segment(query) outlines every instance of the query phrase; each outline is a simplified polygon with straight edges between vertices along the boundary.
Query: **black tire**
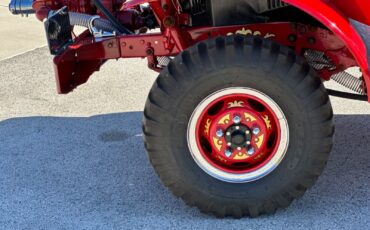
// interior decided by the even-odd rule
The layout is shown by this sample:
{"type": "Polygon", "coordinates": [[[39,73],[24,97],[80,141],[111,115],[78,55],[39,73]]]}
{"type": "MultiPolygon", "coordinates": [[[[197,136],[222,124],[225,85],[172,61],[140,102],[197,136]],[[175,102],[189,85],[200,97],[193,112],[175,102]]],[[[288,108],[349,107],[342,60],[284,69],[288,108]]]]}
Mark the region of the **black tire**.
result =
{"type": "Polygon", "coordinates": [[[290,49],[257,37],[232,36],[218,38],[202,42],[178,55],[159,76],[152,87],[145,106],[143,125],[145,144],[151,163],[162,181],[176,196],[180,197],[189,205],[198,207],[201,211],[221,217],[228,216],[236,217],[249,216],[255,217],[262,214],[273,213],[279,208],[287,207],[293,200],[302,196],[308,188],[312,187],[324,168],[332,147],[334,130],[332,107],[327,93],[321,81],[304,60],[298,56],[290,49]],[[289,147],[283,160],[273,172],[256,181],[245,183],[228,183],[214,178],[206,173],[196,164],[189,151],[186,134],[189,119],[197,105],[210,94],[225,87],[239,87],[242,86],[256,89],[271,97],[281,108],[285,114],[289,125],[290,140],[289,147]]]}

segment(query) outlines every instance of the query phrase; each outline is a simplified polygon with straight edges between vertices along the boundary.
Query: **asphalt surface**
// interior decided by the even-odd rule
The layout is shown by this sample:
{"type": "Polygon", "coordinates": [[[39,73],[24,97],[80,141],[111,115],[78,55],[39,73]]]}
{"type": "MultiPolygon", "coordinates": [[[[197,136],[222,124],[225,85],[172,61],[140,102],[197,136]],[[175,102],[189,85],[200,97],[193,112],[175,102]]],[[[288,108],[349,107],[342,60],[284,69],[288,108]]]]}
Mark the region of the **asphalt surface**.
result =
{"type": "Polygon", "coordinates": [[[219,219],[200,213],[197,209],[188,207],[181,201],[170,194],[162,185],[148,162],[142,140],[141,127],[142,111],[146,97],[156,74],[146,69],[145,60],[124,60],[108,62],[99,73],[94,74],[89,82],[68,95],[56,95],[54,77],[50,57],[45,47],[0,62],[0,229],[269,229],[370,229],[370,105],[361,102],[333,99],[336,127],[335,146],[325,171],[315,186],[301,199],[293,203],[290,207],[275,214],[254,219],[219,219]]]}

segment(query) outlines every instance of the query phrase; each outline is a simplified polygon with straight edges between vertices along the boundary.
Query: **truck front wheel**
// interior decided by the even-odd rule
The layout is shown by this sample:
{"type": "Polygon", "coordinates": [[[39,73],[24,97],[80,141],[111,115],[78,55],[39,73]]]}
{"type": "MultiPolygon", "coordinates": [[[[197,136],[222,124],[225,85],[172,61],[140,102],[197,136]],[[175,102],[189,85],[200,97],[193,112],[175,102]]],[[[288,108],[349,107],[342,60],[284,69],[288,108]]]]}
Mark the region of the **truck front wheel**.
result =
{"type": "Polygon", "coordinates": [[[334,130],[332,122],[333,115],[331,105],[327,93],[320,80],[307,64],[292,51],[275,43],[255,37],[231,36],[214,39],[200,43],[178,55],[160,75],[152,87],[145,107],[143,128],[146,148],[153,167],[165,185],[177,196],[182,198],[187,204],[197,206],[201,211],[221,216],[241,217],[246,215],[253,216],[273,212],[278,208],[286,207],[295,199],[303,195],[306,190],[312,186],[323,170],[331,149],[334,130]]]}

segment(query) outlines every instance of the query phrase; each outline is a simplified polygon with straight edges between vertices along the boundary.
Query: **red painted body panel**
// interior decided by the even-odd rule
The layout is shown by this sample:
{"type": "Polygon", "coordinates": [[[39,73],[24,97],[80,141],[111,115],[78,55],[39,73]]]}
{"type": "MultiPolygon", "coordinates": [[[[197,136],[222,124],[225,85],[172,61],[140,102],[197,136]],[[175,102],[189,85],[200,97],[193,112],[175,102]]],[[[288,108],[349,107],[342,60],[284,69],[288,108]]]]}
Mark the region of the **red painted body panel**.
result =
{"type": "MultiPolygon", "coordinates": [[[[365,14],[366,10],[368,13],[370,6],[367,0],[330,0],[282,0],[306,12],[324,24],[329,29],[333,32],[343,41],[354,56],[362,70],[367,87],[367,92],[370,92],[370,78],[369,65],[367,57],[367,50],[364,42],[356,30],[350,23],[349,19],[352,17],[366,24],[370,25],[369,14],[365,14]]],[[[370,103],[370,96],[369,101],[370,103]]]]}
{"type": "MultiPolygon", "coordinates": [[[[263,24],[256,24],[236,26],[214,27],[188,28],[184,28],[180,30],[176,27],[167,29],[163,32],[147,34],[125,35],[96,42],[90,37],[88,32],[82,36],[62,54],[63,58],[57,56],[54,61],[56,67],[56,71],[59,79],[58,88],[58,93],[67,93],[88,79],[90,72],[86,70],[83,72],[79,72],[80,65],[74,65],[75,62],[81,63],[96,60],[101,60],[123,58],[148,57],[148,67],[157,71],[162,70],[155,67],[156,56],[175,56],[185,49],[201,41],[219,36],[226,36],[234,34],[251,35],[267,38],[285,46],[295,47],[297,54],[301,54],[304,49],[310,49],[324,52],[332,60],[336,63],[340,63],[344,69],[357,65],[356,61],[343,42],[336,36],[328,30],[300,24],[284,23],[265,23],[263,24]],[[289,41],[288,37],[294,35],[296,41],[289,41]],[[76,78],[87,79],[82,81],[76,81],[76,78]],[[74,66],[67,68],[67,62],[74,66]],[[309,43],[313,37],[315,42],[309,43]],[[75,60],[69,60],[72,56],[75,60]]],[[[337,68],[336,70],[319,72],[322,78],[329,80],[330,76],[343,70],[337,68]]],[[[98,69],[93,64],[92,69],[98,69]]]]}
{"type": "Polygon", "coordinates": [[[370,25],[370,12],[369,14],[370,7],[369,0],[331,0],[332,4],[333,4],[342,12],[348,17],[356,20],[365,24],[370,25]]]}

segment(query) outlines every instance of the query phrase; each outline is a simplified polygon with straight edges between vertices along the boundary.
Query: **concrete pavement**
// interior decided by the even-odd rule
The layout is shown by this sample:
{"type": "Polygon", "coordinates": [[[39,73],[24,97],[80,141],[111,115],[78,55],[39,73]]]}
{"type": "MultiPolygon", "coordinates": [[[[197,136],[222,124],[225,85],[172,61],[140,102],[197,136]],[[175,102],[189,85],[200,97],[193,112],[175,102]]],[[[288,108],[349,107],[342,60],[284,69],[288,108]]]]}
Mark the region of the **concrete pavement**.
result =
{"type": "Polygon", "coordinates": [[[12,16],[8,9],[9,0],[0,0],[0,60],[10,56],[24,52],[45,45],[46,41],[45,37],[45,33],[43,30],[43,24],[40,22],[32,15],[28,17],[12,16]]]}

